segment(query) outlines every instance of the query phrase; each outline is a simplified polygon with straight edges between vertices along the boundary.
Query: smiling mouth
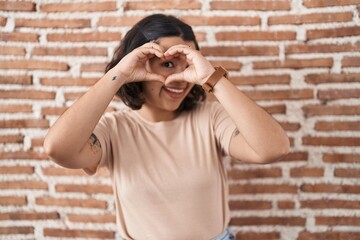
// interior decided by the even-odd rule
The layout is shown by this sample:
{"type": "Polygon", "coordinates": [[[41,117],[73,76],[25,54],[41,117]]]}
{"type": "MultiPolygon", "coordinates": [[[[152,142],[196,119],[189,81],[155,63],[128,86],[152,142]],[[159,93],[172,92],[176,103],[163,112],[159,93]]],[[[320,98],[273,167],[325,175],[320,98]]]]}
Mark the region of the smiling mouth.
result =
{"type": "Polygon", "coordinates": [[[172,93],[180,94],[184,92],[185,90],[185,88],[181,89],[177,88],[164,87],[165,89],[166,90],[172,93]]]}

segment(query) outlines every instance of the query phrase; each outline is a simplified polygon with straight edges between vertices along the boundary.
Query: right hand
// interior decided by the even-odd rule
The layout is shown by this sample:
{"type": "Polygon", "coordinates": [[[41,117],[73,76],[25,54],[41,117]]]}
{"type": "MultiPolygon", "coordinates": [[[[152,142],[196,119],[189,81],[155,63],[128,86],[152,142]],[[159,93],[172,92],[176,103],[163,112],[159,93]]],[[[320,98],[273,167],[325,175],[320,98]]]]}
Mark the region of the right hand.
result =
{"type": "Polygon", "coordinates": [[[116,66],[119,75],[123,75],[126,79],[126,83],[134,82],[147,81],[157,81],[164,82],[165,80],[164,76],[151,72],[149,65],[149,60],[154,57],[163,58],[163,50],[160,45],[152,42],[149,42],[135,49],[124,57],[121,60],[116,66]]]}

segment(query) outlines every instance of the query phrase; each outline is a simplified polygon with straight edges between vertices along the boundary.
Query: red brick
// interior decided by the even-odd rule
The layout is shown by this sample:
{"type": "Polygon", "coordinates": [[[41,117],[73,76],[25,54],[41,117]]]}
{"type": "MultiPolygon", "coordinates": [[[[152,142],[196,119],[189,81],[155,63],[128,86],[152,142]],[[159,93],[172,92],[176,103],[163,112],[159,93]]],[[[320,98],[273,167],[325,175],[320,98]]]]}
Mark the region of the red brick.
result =
{"type": "Polygon", "coordinates": [[[353,13],[351,12],[336,12],[334,13],[316,13],[300,15],[289,15],[273,16],[269,17],[268,21],[268,25],[288,24],[297,25],[307,24],[322,23],[348,22],[351,22],[353,17],[353,13]]]}
{"type": "Polygon", "coordinates": [[[97,12],[112,11],[116,11],[117,9],[116,2],[112,1],[102,1],[100,2],[94,2],[62,3],[55,3],[41,4],[40,9],[41,12],[97,12]]]}
{"type": "Polygon", "coordinates": [[[43,147],[44,139],[45,138],[31,138],[31,146],[32,148],[37,147],[43,147]]]}
{"type": "Polygon", "coordinates": [[[42,47],[35,47],[32,52],[32,55],[37,56],[107,56],[107,49],[102,47],[71,47],[67,48],[51,47],[46,47],[48,48],[42,47]]]}
{"type": "Polygon", "coordinates": [[[97,21],[97,26],[113,27],[126,26],[132,26],[142,19],[144,17],[140,16],[121,16],[117,17],[107,16],[102,16],[104,17],[100,17],[98,23],[97,21]]]}
{"type": "Polygon", "coordinates": [[[48,184],[45,182],[33,180],[20,180],[18,181],[0,181],[0,189],[42,189],[47,190],[48,188],[48,184]]]}
{"type": "Polygon", "coordinates": [[[64,113],[68,108],[66,107],[43,107],[41,110],[41,114],[44,115],[58,115],[58,116],[64,113]]]}
{"type": "Polygon", "coordinates": [[[360,65],[360,57],[345,57],[347,56],[343,57],[342,61],[341,64],[342,62],[342,67],[359,67],[360,65]]]}
{"type": "Polygon", "coordinates": [[[303,44],[295,44],[287,45],[285,48],[285,52],[286,54],[307,53],[328,53],[347,52],[358,51],[359,47],[350,43],[338,44],[307,44],[301,43],[303,44]]]}
{"type": "Polygon", "coordinates": [[[95,215],[91,214],[67,214],[67,218],[72,222],[76,222],[95,223],[115,223],[116,221],[116,216],[112,214],[106,214],[98,215],[100,214],[95,215]]]}
{"type": "Polygon", "coordinates": [[[32,105],[0,105],[0,112],[3,113],[29,113],[33,112],[32,105]]]}
{"type": "Polygon", "coordinates": [[[360,163],[360,154],[349,154],[343,153],[345,154],[337,153],[324,153],[323,157],[323,161],[327,163],[360,163]]]}
{"type": "Polygon", "coordinates": [[[0,75],[0,84],[17,84],[26,85],[30,85],[33,83],[32,78],[32,76],[20,75],[0,75]]]}
{"type": "Polygon", "coordinates": [[[323,90],[319,90],[317,94],[317,98],[321,100],[333,100],[342,99],[355,98],[357,99],[360,95],[360,89],[353,88],[351,89],[337,89],[323,90]]]}
{"type": "Polygon", "coordinates": [[[0,46],[0,55],[6,55],[21,56],[25,56],[26,52],[25,48],[21,47],[4,46],[0,46]]]}
{"type": "Polygon", "coordinates": [[[331,106],[325,105],[305,105],[302,109],[307,117],[317,116],[332,115],[360,115],[360,106],[354,105],[329,105],[331,106]]]}
{"type": "Polygon", "coordinates": [[[306,35],[308,40],[311,40],[325,38],[340,38],[344,37],[355,36],[360,35],[360,28],[359,26],[355,26],[353,27],[345,27],[337,28],[325,29],[307,30],[306,35]]]}
{"type": "MultiPolygon", "coordinates": [[[[44,175],[49,176],[89,176],[81,169],[71,169],[59,167],[48,167],[46,168],[42,168],[42,171],[44,175]]],[[[98,174],[97,172],[97,176],[102,177],[109,177],[109,171],[105,168],[100,168],[98,174]]]]}
{"type": "Polygon", "coordinates": [[[84,64],[81,64],[81,66],[80,71],[83,72],[104,72],[106,67],[107,63],[88,63],[84,64]]]}
{"type": "Polygon", "coordinates": [[[348,178],[359,178],[360,176],[360,169],[354,169],[340,168],[336,168],[334,171],[334,175],[335,177],[348,178]]]}
{"type": "Polygon", "coordinates": [[[275,31],[277,32],[271,31],[229,31],[227,32],[221,32],[215,33],[216,40],[221,41],[276,41],[295,40],[296,38],[296,32],[290,31],[275,31]]]}
{"type": "Polygon", "coordinates": [[[252,17],[248,16],[244,17],[240,16],[184,16],[180,18],[180,19],[192,26],[258,26],[262,23],[260,17],[252,17]]]}
{"type": "Polygon", "coordinates": [[[69,70],[69,66],[66,63],[62,62],[49,61],[41,60],[30,59],[28,60],[14,60],[0,61],[0,69],[11,69],[32,70],[50,70],[65,71],[69,70]]]}
{"type": "Polygon", "coordinates": [[[249,226],[269,225],[286,226],[304,226],[306,221],[306,219],[301,217],[233,217],[230,222],[230,225],[249,226]]]}
{"type": "Polygon", "coordinates": [[[287,99],[289,100],[306,99],[310,99],[314,98],[314,94],[312,89],[302,89],[298,90],[294,89],[295,90],[261,90],[247,91],[243,91],[244,93],[254,100],[283,100],[287,99]]]}
{"type": "Polygon", "coordinates": [[[47,36],[47,40],[50,42],[105,42],[114,41],[118,42],[121,38],[121,34],[117,32],[91,32],[89,33],[49,33],[47,36]]]}
{"type": "Polygon", "coordinates": [[[141,10],[158,10],[156,11],[163,10],[173,9],[182,10],[192,10],[201,9],[202,4],[196,0],[185,0],[181,1],[173,0],[154,0],[152,1],[148,1],[124,2],[124,11],[141,10]]]}
{"type": "Polygon", "coordinates": [[[115,233],[111,231],[95,230],[70,229],[63,229],[49,228],[45,228],[44,231],[44,236],[49,237],[70,238],[86,238],[107,239],[112,239],[115,237],[115,233]]]}
{"type": "Polygon", "coordinates": [[[296,193],[297,191],[297,187],[293,185],[281,184],[278,185],[274,184],[244,184],[239,184],[234,185],[230,185],[230,194],[262,194],[269,193],[273,194],[280,193],[296,193]]]}
{"type": "Polygon", "coordinates": [[[246,170],[232,169],[228,174],[230,179],[245,179],[264,178],[278,178],[282,176],[282,172],[280,168],[273,168],[269,169],[256,169],[246,170]]]}
{"type": "Polygon", "coordinates": [[[284,122],[279,122],[282,127],[285,131],[298,131],[301,127],[300,123],[284,122]]]}
{"type": "Polygon", "coordinates": [[[347,121],[337,122],[321,121],[317,121],[315,125],[315,130],[322,131],[359,131],[360,129],[360,122],[358,121],[347,121]]]}
{"type": "Polygon", "coordinates": [[[303,145],[322,146],[360,146],[360,138],[352,137],[318,137],[306,136],[302,138],[302,141],[303,145]]]}
{"type": "Polygon", "coordinates": [[[360,1],[358,0],[333,0],[329,1],[325,0],[304,0],[303,5],[308,8],[324,7],[335,6],[339,7],[342,6],[357,4],[360,4],[360,1]]]}
{"type": "Polygon", "coordinates": [[[214,66],[221,66],[230,71],[240,70],[242,66],[242,64],[236,61],[217,60],[210,60],[211,64],[214,66]]]}
{"type": "Polygon", "coordinates": [[[333,59],[331,58],[318,58],[316,59],[286,59],[283,61],[274,60],[268,61],[258,61],[253,63],[253,68],[256,69],[262,69],[281,68],[299,69],[306,68],[317,68],[322,67],[331,68],[333,64],[333,59]]]}
{"type": "Polygon", "coordinates": [[[268,240],[280,240],[281,238],[281,236],[279,232],[245,232],[239,231],[241,232],[237,232],[236,237],[237,240],[255,239],[268,240]]]}
{"type": "Polygon", "coordinates": [[[24,136],[20,135],[0,135],[0,143],[23,143],[24,141],[24,136]]]}
{"type": "Polygon", "coordinates": [[[307,161],[308,159],[308,153],[306,152],[290,152],[289,154],[285,156],[285,157],[282,161],[292,162],[295,161],[307,161]]]}
{"type": "Polygon", "coordinates": [[[0,174],[33,174],[34,172],[34,167],[28,166],[0,166],[0,174]]]}
{"type": "Polygon", "coordinates": [[[229,203],[230,209],[235,211],[238,210],[260,210],[271,209],[272,207],[272,202],[270,201],[239,201],[231,200],[233,201],[229,201],[229,203]]]}
{"type": "Polygon", "coordinates": [[[217,1],[215,0],[210,3],[211,10],[243,10],[270,11],[291,10],[291,5],[290,1],[281,0],[277,1],[260,1],[256,0],[252,1],[217,1]]]}
{"type": "Polygon", "coordinates": [[[50,19],[46,18],[40,19],[33,19],[17,18],[19,19],[15,19],[15,27],[18,28],[24,27],[33,28],[68,28],[72,29],[77,28],[87,28],[91,27],[91,21],[88,19],[50,19]]]}
{"type": "Polygon", "coordinates": [[[4,17],[0,17],[0,26],[3,27],[6,25],[7,19],[4,17]]]}
{"type": "Polygon", "coordinates": [[[331,83],[335,83],[360,82],[360,74],[356,73],[336,74],[331,74],[324,73],[320,74],[310,74],[305,76],[305,82],[313,84],[331,83]]]}
{"type": "Polygon", "coordinates": [[[89,185],[79,184],[57,184],[55,187],[56,192],[79,192],[89,194],[104,193],[111,194],[112,192],[112,187],[109,185],[93,184],[89,185]]]}
{"type": "Polygon", "coordinates": [[[290,171],[290,176],[293,177],[323,177],[324,175],[324,169],[322,168],[312,167],[298,167],[294,168],[291,168],[290,171]]]}
{"type": "Polygon", "coordinates": [[[27,203],[27,198],[24,196],[0,196],[0,205],[4,206],[5,205],[26,205],[27,203]]]}
{"type": "Polygon", "coordinates": [[[45,176],[87,176],[83,170],[79,169],[71,169],[59,167],[48,167],[46,168],[42,168],[42,171],[45,176]]]}
{"type": "Polygon", "coordinates": [[[0,41],[9,42],[13,42],[11,41],[18,42],[39,42],[39,34],[33,33],[14,32],[2,32],[0,35],[0,41]]]}
{"type": "Polygon", "coordinates": [[[23,119],[19,120],[0,120],[0,128],[47,128],[49,127],[49,123],[48,120],[42,119],[23,119]]]}
{"type": "Polygon", "coordinates": [[[41,85],[60,86],[91,86],[95,84],[99,79],[100,78],[41,78],[40,81],[41,85]]]}
{"type": "Polygon", "coordinates": [[[323,199],[319,200],[305,200],[301,201],[300,200],[301,208],[320,209],[359,209],[360,207],[360,202],[358,201],[346,200],[326,199],[323,199]]]}
{"type": "Polygon", "coordinates": [[[32,220],[30,221],[39,220],[44,220],[59,219],[60,217],[58,213],[56,212],[10,212],[6,213],[0,213],[0,220],[9,220],[13,221],[20,220],[32,220]]]}
{"type": "Polygon", "coordinates": [[[280,200],[282,201],[278,201],[277,204],[279,209],[293,209],[295,208],[295,204],[294,201],[280,200]]]}
{"type": "Polygon", "coordinates": [[[202,47],[201,50],[202,54],[206,56],[258,56],[277,56],[279,53],[279,49],[278,47],[268,46],[225,46],[223,47],[202,47]]]}
{"type": "Polygon", "coordinates": [[[286,106],[281,104],[282,105],[276,105],[264,106],[263,109],[265,109],[268,113],[273,114],[285,114],[286,112],[286,106]]]}
{"type": "Polygon", "coordinates": [[[40,197],[36,198],[36,204],[40,205],[53,206],[71,207],[92,208],[106,209],[107,205],[105,201],[93,199],[85,199],[65,198],[44,197],[40,197]]]}
{"type": "Polygon", "coordinates": [[[290,75],[286,74],[282,74],[284,75],[261,75],[255,76],[257,75],[245,76],[235,76],[230,78],[230,79],[234,84],[239,85],[251,85],[253,86],[265,84],[290,84],[291,79],[290,75]]]}
{"type": "Polygon", "coordinates": [[[356,194],[360,193],[360,185],[347,185],[323,184],[302,184],[300,187],[301,191],[305,192],[320,193],[327,193],[356,194]]]}
{"type": "Polygon", "coordinates": [[[339,217],[323,216],[317,216],[319,217],[315,217],[315,224],[318,225],[338,226],[360,226],[360,218],[358,217],[347,217],[343,216],[339,217]]]}
{"type": "Polygon", "coordinates": [[[36,90],[0,90],[0,99],[55,99],[55,92],[51,92],[36,90]]]}
{"type": "Polygon", "coordinates": [[[0,10],[3,11],[27,11],[29,12],[36,11],[36,4],[32,2],[22,1],[0,1],[0,10]]]}
{"type": "Polygon", "coordinates": [[[26,151],[22,151],[10,152],[0,152],[0,159],[10,160],[13,159],[20,160],[18,159],[23,159],[28,160],[26,159],[37,160],[47,160],[49,159],[47,155],[44,153],[35,152],[30,150],[26,151]]]}
{"type": "Polygon", "coordinates": [[[0,227],[0,235],[20,234],[34,234],[34,227],[26,226],[8,226],[6,227],[0,227]]]}
{"type": "Polygon", "coordinates": [[[336,231],[330,230],[332,231],[324,232],[309,232],[303,231],[299,233],[297,240],[356,240],[360,239],[360,232],[344,232],[336,231]]]}

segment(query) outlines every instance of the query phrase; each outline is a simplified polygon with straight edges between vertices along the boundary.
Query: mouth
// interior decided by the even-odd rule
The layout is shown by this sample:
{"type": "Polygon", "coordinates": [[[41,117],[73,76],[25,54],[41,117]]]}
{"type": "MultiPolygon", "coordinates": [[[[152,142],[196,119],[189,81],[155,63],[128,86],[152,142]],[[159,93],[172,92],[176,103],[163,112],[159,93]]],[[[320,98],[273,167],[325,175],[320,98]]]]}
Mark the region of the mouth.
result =
{"type": "Polygon", "coordinates": [[[169,97],[174,98],[172,99],[177,99],[183,97],[184,93],[186,92],[187,86],[181,87],[168,87],[164,86],[163,88],[169,97]]]}

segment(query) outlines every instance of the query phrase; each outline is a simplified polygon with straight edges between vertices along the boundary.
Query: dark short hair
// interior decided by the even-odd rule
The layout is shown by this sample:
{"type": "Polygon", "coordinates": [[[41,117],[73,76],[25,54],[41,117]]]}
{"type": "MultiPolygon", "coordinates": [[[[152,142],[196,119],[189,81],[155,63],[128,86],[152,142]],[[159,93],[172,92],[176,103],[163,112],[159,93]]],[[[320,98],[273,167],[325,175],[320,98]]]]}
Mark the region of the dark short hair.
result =
{"type": "MultiPolygon", "coordinates": [[[[154,14],[144,18],[134,25],[127,33],[121,41],[119,46],[115,51],[112,60],[106,67],[105,72],[109,71],[112,68],[117,65],[120,60],[134,49],[141,46],[146,43],[157,39],[163,37],[177,36],[186,41],[190,41],[194,42],[196,49],[199,50],[199,46],[197,42],[192,27],[173,16],[161,14],[154,14]]],[[[143,95],[143,88],[141,82],[137,82],[133,83],[128,83],[123,85],[118,91],[116,95],[120,97],[125,104],[134,110],[140,109],[145,102],[145,98],[143,95]]],[[[201,86],[195,84],[191,90],[185,98],[178,109],[178,111],[189,110],[193,109],[199,101],[203,101],[207,96],[201,86]]]]}

